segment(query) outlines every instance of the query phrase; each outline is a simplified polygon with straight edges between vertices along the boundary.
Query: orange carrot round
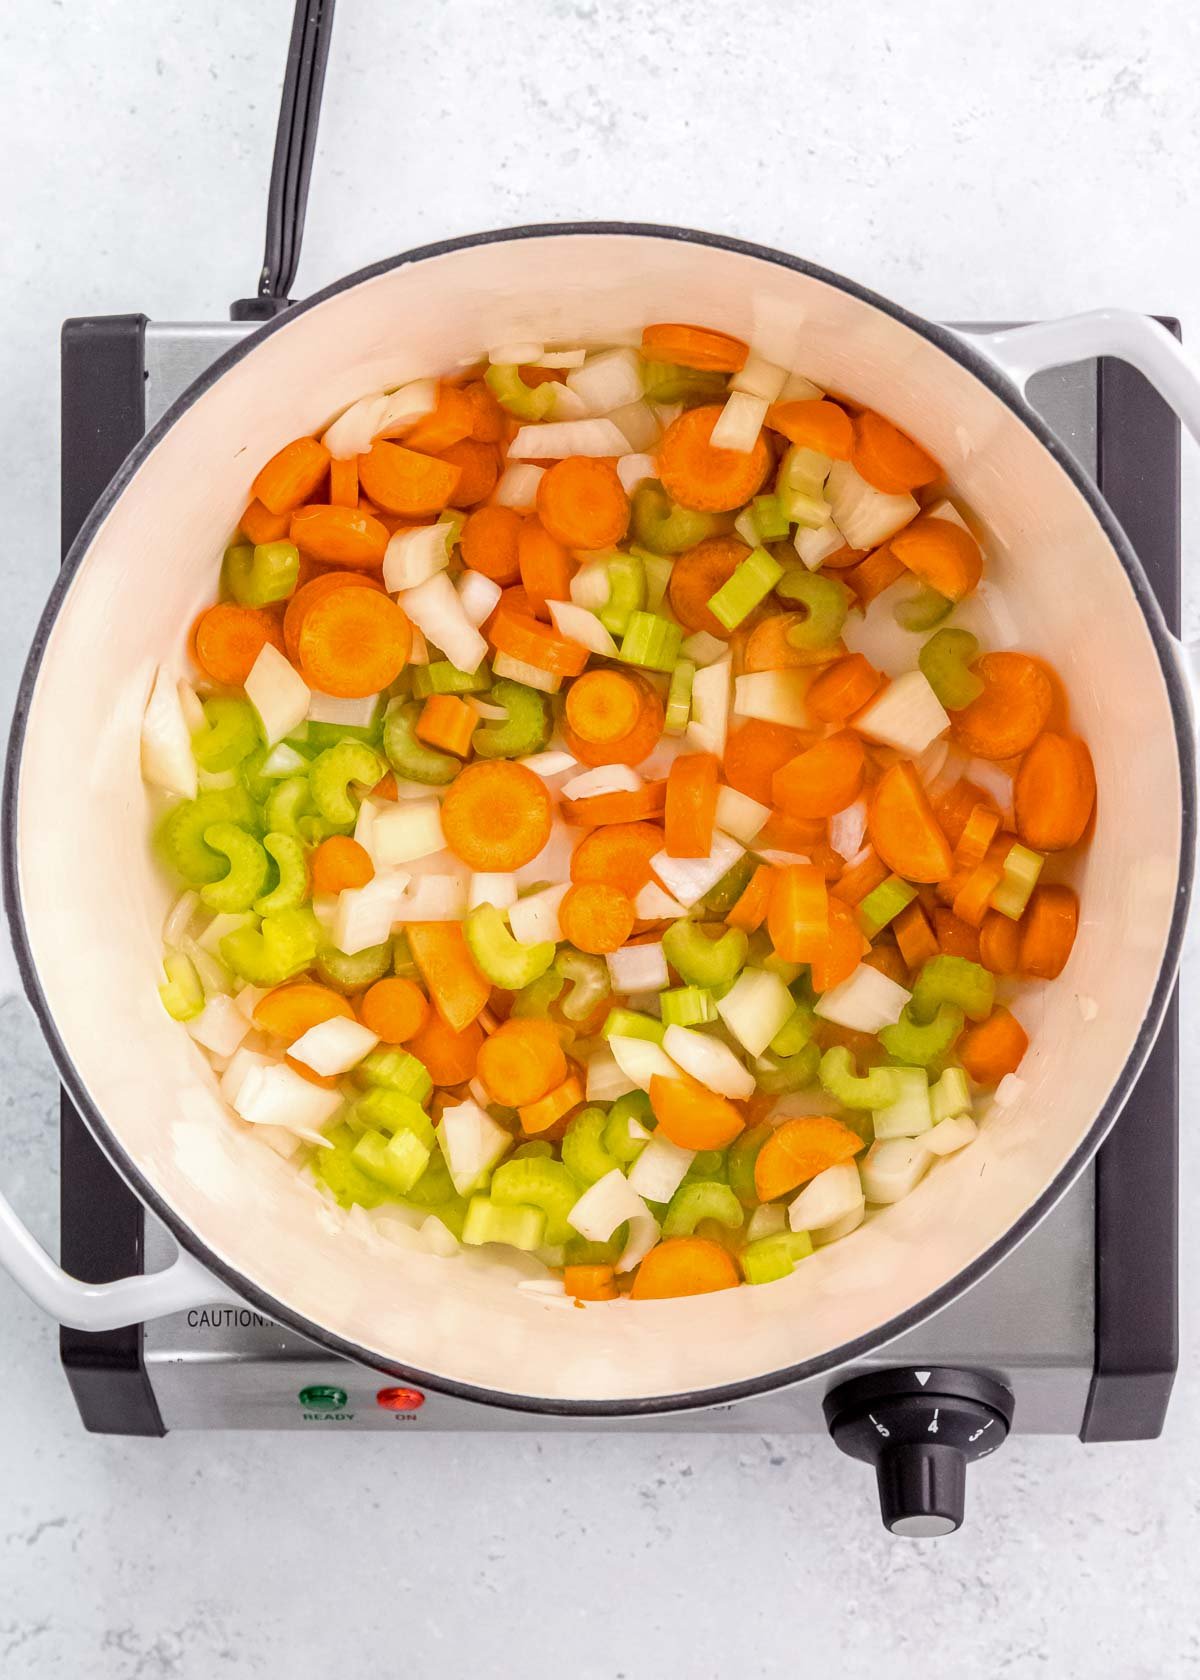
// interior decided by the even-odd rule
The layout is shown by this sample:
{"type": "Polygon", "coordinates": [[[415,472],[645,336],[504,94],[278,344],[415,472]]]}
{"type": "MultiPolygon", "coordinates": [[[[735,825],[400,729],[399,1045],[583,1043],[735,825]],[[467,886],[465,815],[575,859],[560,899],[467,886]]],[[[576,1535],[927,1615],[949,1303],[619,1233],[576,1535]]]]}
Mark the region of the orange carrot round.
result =
{"type": "Polygon", "coordinates": [[[295,664],[299,659],[299,636],[305,615],[315,602],[343,587],[362,587],[382,591],[382,583],[377,579],[361,572],[338,571],[321,573],[302,585],[288,601],[283,620],[283,635],[287,657],[295,664]]]}
{"type": "Polygon", "coordinates": [[[421,417],[403,434],[405,448],[434,456],[441,455],[460,441],[471,436],[475,421],[475,410],[471,401],[460,388],[440,383],[437,406],[432,412],[421,417]]]}
{"type": "Polygon", "coordinates": [[[742,1115],[732,1102],[688,1077],[675,1078],[653,1073],[650,1085],[650,1101],[659,1129],[668,1140],[681,1148],[696,1150],[722,1149],[743,1131],[745,1122],[742,1115]]]}
{"type": "Polygon", "coordinates": [[[513,508],[489,506],[477,509],[469,515],[462,530],[460,545],[465,566],[503,585],[517,582],[520,576],[519,557],[519,536],[524,521],[513,508]]]}
{"type": "Polygon", "coordinates": [[[862,788],[865,769],[865,755],[861,740],[851,732],[845,731],[819,741],[776,771],[772,778],[773,802],[789,815],[800,818],[829,818],[854,802],[862,788]]]}
{"type": "Polygon", "coordinates": [[[978,940],[978,959],[989,972],[1003,976],[1014,974],[1018,969],[1021,941],[1021,927],[1017,922],[995,910],[988,910],[980,926],[978,940]]]}
{"type": "Polygon", "coordinates": [[[632,901],[652,877],[650,859],[665,846],[663,829],[647,821],[604,826],[587,835],[576,848],[571,861],[571,879],[574,884],[608,883],[618,887],[632,901]]]}
{"type": "Polygon", "coordinates": [[[471,406],[472,414],[472,438],[483,443],[499,443],[504,439],[506,416],[501,406],[484,381],[475,379],[462,388],[463,394],[471,406]]]}
{"type": "Polygon", "coordinates": [[[566,1079],[567,1063],[557,1032],[552,1024],[544,1020],[510,1019],[486,1040],[479,1051],[477,1066],[478,1075],[496,1102],[512,1109],[536,1102],[566,1079]]]}
{"type": "Polygon", "coordinates": [[[1043,979],[1055,979],[1062,971],[1071,953],[1077,932],[1079,909],[1078,897],[1071,887],[1064,885],[1035,886],[1026,910],[1019,924],[1008,923],[1015,929],[1019,929],[1019,951],[1014,966],[1025,976],[1043,979]]]}
{"type": "Polygon", "coordinates": [[[952,740],[974,756],[990,760],[1004,760],[1026,752],[1044,728],[1055,696],[1048,678],[1039,661],[1017,652],[995,652],[982,655],[971,668],[984,685],[982,693],[967,706],[953,713],[952,740]]]}
{"type": "Polygon", "coordinates": [[[497,651],[556,676],[573,676],[583,671],[589,657],[587,649],[534,618],[513,610],[502,602],[491,624],[491,640],[497,651]]]}
{"type": "Polygon", "coordinates": [[[386,1043],[399,1044],[408,1042],[425,1026],[430,1014],[428,1001],[418,985],[412,979],[390,976],[375,982],[364,994],[359,1007],[361,1023],[386,1043]]]}
{"type": "Polygon", "coordinates": [[[256,499],[248,504],[239,522],[239,530],[251,544],[257,545],[281,540],[287,537],[290,516],[288,513],[274,514],[256,499]]]}
{"type": "Polygon", "coordinates": [[[388,595],[371,590],[338,588],[317,600],[306,611],[298,634],[300,671],[309,686],[336,697],[353,698],[374,695],[390,685],[406,665],[411,646],[411,629],[407,617],[388,595]]]}
{"type": "Polygon", "coordinates": [[[761,1202],[769,1202],[789,1192],[829,1167],[853,1158],[864,1146],[863,1140],[847,1126],[830,1116],[810,1115],[784,1121],[760,1149],[755,1161],[755,1187],[761,1202]]]}
{"type": "Polygon", "coordinates": [[[562,799],[561,812],[566,821],[575,826],[590,828],[662,818],[665,810],[666,781],[646,783],[638,790],[591,796],[576,800],[562,799]]]}
{"type": "Polygon", "coordinates": [[[808,710],[816,717],[827,723],[841,724],[867,704],[879,690],[884,679],[862,654],[854,653],[840,659],[817,677],[807,692],[808,710]]]}
{"type": "Polygon", "coordinates": [[[611,546],[625,537],[631,512],[629,500],[613,465],[609,461],[584,457],[569,457],[554,464],[539,481],[536,498],[537,514],[543,526],[552,538],[570,550],[596,550],[611,546]]]}
{"type": "Polygon", "coordinates": [[[671,423],[660,441],[657,456],[660,480],[669,497],[681,506],[699,511],[718,512],[739,508],[761,490],[774,458],[761,431],[752,450],[744,452],[714,447],[709,440],[723,409],[719,403],[686,410],[671,423]]]}
{"type": "Polygon", "coordinates": [[[335,1017],[354,1018],[354,1009],[347,998],[316,982],[300,981],[277,987],[258,1000],[254,1010],[254,1023],[263,1032],[291,1043],[315,1026],[335,1017]]]}
{"type": "Polygon", "coordinates": [[[444,1088],[465,1084],[475,1076],[478,1055],[484,1040],[484,1033],[476,1020],[456,1031],[434,1010],[430,1010],[425,1025],[408,1041],[407,1050],[421,1061],[436,1086],[444,1088]]]}
{"type": "Polygon", "coordinates": [[[619,950],[632,935],[636,919],[633,903],[624,892],[608,883],[595,882],[571,885],[559,908],[559,923],[564,938],[578,949],[590,954],[601,955],[619,950]]]}
{"type": "Polygon", "coordinates": [[[643,709],[644,695],[633,677],[617,670],[605,668],[586,672],[575,680],[567,691],[565,709],[566,721],[577,736],[590,743],[607,744],[627,736],[637,723],[643,709]]]}
{"type": "Polygon", "coordinates": [[[995,1087],[1006,1075],[1015,1073],[1028,1047],[1028,1036],[1018,1021],[1005,1008],[997,1008],[986,1021],[970,1027],[958,1042],[956,1054],[970,1077],[983,1087],[995,1087]]]}
{"type": "Polygon", "coordinates": [[[518,559],[521,582],[539,617],[544,617],[548,600],[569,601],[573,567],[567,549],[546,531],[539,519],[535,517],[522,522],[518,537],[518,559]]]}
{"type": "Polygon", "coordinates": [[[644,327],[642,335],[642,351],[647,358],[704,371],[736,373],[744,367],[749,354],[749,346],[742,340],[714,329],[683,323],[656,323],[644,327]]]}
{"type": "Polygon", "coordinates": [[[389,539],[389,533],[379,520],[355,507],[316,505],[299,507],[290,517],[289,538],[301,550],[320,563],[352,568],[371,569],[381,567],[389,539]]]}
{"type": "Polygon", "coordinates": [[[282,653],[285,647],[279,616],[265,609],[243,607],[229,602],[220,602],[205,611],[194,626],[193,643],[196,660],[207,675],[218,684],[234,687],[243,685],[264,646],[269,643],[282,653]]]}
{"type": "Polygon", "coordinates": [[[978,584],[982,571],[982,555],[978,544],[970,533],[951,520],[926,515],[918,518],[890,539],[890,546],[896,558],[917,577],[940,594],[955,602],[962,600],[978,584]]]}
{"type": "Polygon", "coordinates": [[[854,444],[851,460],[857,472],[875,488],[890,494],[901,494],[932,482],[942,474],[939,464],[913,440],[878,413],[866,409],[854,421],[854,444]]]}
{"type": "Polygon", "coordinates": [[[346,889],[361,888],[374,878],[375,870],[371,857],[362,845],[349,836],[335,835],[323,840],[310,855],[309,862],[312,890],[314,894],[336,894],[346,889]]]}
{"type": "Polygon", "coordinates": [[[470,508],[483,501],[493,492],[500,473],[500,460],[495,446],[471,438],[465,438],[438,452],[438,459],[460,470],[460,477],[454,493],[455,505],[461,508],[470,508]]]}
{"type": "MultiPolygon", "coordinates": [[[[845,652],[844,644],[839,641],[825,647],[797,647],[789,639],[789,632],[806,621],[806,615],[799,613],[775,613],[754,624],[742,642],[740,653],[740,670],[747,672],[827,666],[845,652]]],[[[739,626],[730,638],[735,652],[735,671],[737,664],[739,634],[745,626],[739,626]]]]}
{"type": "Polygon", "coordinates": [[[567,748],[580,762],[592,767],[618,763],[633,766],[645,759],[658,743],[662,733],[664,714],[662,699],[645,678],[638,673],[619,673],[635,684],[641,696],[639,713],[633,726],[628,732],[610,741],[587,740],[572,727],[568,717],[564,720],[563,733],[567,748]]]}
{"type": "Polygon", "coordinates": [[[312,437],[301,437],[284,446],[260,470],[253,483],[252,493],[273,515],[285,514],[309,500],[325,478],[329,468],[330,454],[324,445],[312,437]]]}
{"type": "Polygon", "coordinates": [[[674,1299],[699,1295],[738,1287],[740,1280],[736,1264],[727,1250],[711,1239],[694,1237],[676,1237],[661,1241],[641,1260],[630,1293],[630,1298],[636,1300],[674,1299]]]}
{"type": "Polygon", "coordinates": [[[934,815],[927,795],[912,765],[902,760],[886,770],[877,785],[869,808],[868,825],[870,840],[880,857],[893,872],[912,882],[938,882],[951,875],[953,865],[950,846],[934,815]]]}
{"type": "MultiPolygon", "coordinates": [[[[823,993],[847,980],[863,957],[864,941],[853,910],[842,900],[830,897],[828,901],[828,936],[824,947],[811,958],[811,983],[816,992],[823,993]]],[[[886,952],[889,947],[877,947],[877,954],[886,952]]],[[[892,946],[892,951],[899,962],[899,954],[892,946]]]]}
{"type": "Polygon", "coordinates": [[[670,856],[684,858],[708,857],[712,846],[718,790],[719,761],[714,753],[695,753],[680,756],[672,763],[668,777],[665,807],[665,849],[670,856]]]}
{"type": "Polygon", "coordinates": [[[1059,851],[1073,846],[1082,838],[1091,817],[1096,795],[1095,773],[1088,745],[1077,736],[1045,732],[1030,746],[1018,770],[1013,791],[1017,831],[1028,846],[1040,851],[1059,851]]]}
{"type": "Polygon", "coordinates": [[[736,568],[750,554],[750,549],[736,536],[719,536],[710,538],[678,556],[672,568],[668,584],[668,597],[672,612],[688,632],[704,631],[727,641],[730,631],[709,609],[708,601],[728,580],[736,568]]]}
{"type": "Polygon", "coordinates": [[[393,513],[417,518],[437,513],[452,503],[462,470],[448,462],[383,440],[376,440],[368,452],[358,458],[360,483],[367,496],[379,507],[393,513]]]}
{"type": "Polygon", "coordinates": [[[723,767],[724,780],[734,789],[765,805],[773,804],[773,777],[777,770],[813,745],[817,735],[810,732],[752,718],[728,735],[723,767]]]}
{"type": "Polygon", "coordinates": [[[469,764],[451,785],[442,806],[442,825],[447,844],[470,869],[487,872],[511,872],[531,861],[544,847],[551,832],[552,804],[544,783],[531,769],[509,760],[469,764]]]}
{"type": "Polygon", "coordinates": [[[767,426],[785,436],[791,443],[833,458],[847,460],[851,457],[854,444],[853,423],[845,410],[827,399],[809,399],[774,403],[769,409],[766,418],[767,426]]]}
{"type": "Polygon", "coordinates": [[[931,801],[937,820],[952,847],[958,846],[974,811],[980,806],[994,810],[994,806],[989,795],[975,784],[963,778],[951,787],[937,794],[931,801]]]}

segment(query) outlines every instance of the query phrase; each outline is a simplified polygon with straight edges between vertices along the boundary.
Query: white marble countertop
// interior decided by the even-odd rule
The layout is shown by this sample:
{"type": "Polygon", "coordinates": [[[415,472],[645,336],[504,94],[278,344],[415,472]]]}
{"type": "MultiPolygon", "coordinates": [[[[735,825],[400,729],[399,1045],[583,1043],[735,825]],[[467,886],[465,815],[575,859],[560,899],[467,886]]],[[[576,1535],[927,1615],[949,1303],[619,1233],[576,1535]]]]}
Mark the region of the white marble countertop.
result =
{"type": "MultiPolygon", "coordinates": [[[[770,1676],[812,1671],[916,1680],[930,1672],[1160,1679],[1200,1670],[1193,1561],[1200,1507],[1196,1221],[1185,1219],[1183,1364],[1164,1441],[1085,1450],[1072,1440],[1016,1440],[974,1478],[968,1527],[948,1545],[891,1542],[877,1525],[869,1476],[819,1439],[592,1437],[303,1438],[178,1436],[146,1443],[84,1436],[57,1362],[55,1330],[0,1276],[0,1673],[8,1680],[352,1675],[377,1668],[418,1676],[601,1680],[770,1676]]],[[[961,319],[1036,316],[1107,303],[1177,314],[1197,331],[1200,15],[1168,0],[974,8],[949,0],[892,5],[626,0],[435,0],[427,5],[341,0],[299,290],[432,237],[524,221],[621,216],[719,229],[798,251],[927,313],[961,319]]],[[[141,310],[158,319],[217,319],[256,279],[276,101],[291,6],[12,0],[0,18],[0,138],[9,166],[0,276],[5,342],[0,458],[7,464],[0,566],[0,715],[7,716],[25,649],[57,562],[57,334],[66,315],[141,310]]],[[[5,1187],[47,1242],[55,1242],[57,1097],[48,1055],[21,1005],[0,1010],[0,1115],[5,1187]]],[[[1197,1193],[1195,1130],[1184,1098],[1184,1196],[1197,1193]]],[[[1185,1028],[1186,1091],[1196,1089],[1197,1035],[1185,1028]]],[[[1194,541],[1197,475],[1189,453],[1187,531],[1194,541]]]]}

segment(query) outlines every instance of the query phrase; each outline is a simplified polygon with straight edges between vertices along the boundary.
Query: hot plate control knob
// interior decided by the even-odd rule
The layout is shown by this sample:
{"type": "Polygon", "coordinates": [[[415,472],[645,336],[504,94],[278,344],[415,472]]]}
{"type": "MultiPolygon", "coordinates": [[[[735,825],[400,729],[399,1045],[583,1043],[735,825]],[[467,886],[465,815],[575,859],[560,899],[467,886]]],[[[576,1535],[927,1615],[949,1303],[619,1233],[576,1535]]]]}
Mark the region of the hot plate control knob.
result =
{"type": "Polygon", "coordinates": [[[848,1380],[831,1390],[824,1399],[825,1418],[836,1445],[850,1456],[875,1465],[883,1524],[894,1535],[915,1538],[940,1536],[955,1531],[963,1521],[966,1464],[993,1453],[1006,1439],[1013,1416],[1013,1395],[1003,1384],[974,1371],[946,1368],[915,1369],[906,1367],[874,1372],[848,1380]]]}

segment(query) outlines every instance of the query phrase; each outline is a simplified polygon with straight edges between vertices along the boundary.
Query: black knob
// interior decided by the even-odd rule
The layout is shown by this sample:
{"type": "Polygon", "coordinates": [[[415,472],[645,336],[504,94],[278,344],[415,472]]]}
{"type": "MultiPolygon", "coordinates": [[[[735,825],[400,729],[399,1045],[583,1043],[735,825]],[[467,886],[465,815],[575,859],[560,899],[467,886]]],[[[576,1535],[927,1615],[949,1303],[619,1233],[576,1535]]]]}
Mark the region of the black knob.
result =
{"type": "Polygon", "coordinates": [[[942,1536],[956,1530],[963,1521],[966,1465],[995,1451],[1005,1440],[1012,1421],[1013,1395],[1000,1383],[977,1372],[935,1367],[926,1369],[896,1368],[852,1378],[831,1390],[824,1399],[824,1413],[835,1443],[848,1455],[875,1465],[883,1523],[893,1535],[915,1538],[942,1536]]]}

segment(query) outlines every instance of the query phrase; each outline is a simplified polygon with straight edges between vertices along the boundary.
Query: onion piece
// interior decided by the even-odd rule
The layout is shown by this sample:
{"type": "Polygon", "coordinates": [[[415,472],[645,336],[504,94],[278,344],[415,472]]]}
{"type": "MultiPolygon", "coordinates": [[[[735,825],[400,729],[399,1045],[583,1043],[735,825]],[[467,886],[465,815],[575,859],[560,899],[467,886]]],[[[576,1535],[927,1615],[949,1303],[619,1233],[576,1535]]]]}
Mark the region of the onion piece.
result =
{"type": "Polygon", "coordinates": [[[356,1020],[336,1016],[312,1026],[289,1046],[288,1055],[302,1062],[318,1074],[327,1077],[346,1073],[375,1048],[379,1041],[378,1036],[356,1020]]]}
{"type": "Polygon", "coordinates": [[[560,883],[525,897],[518,897],[509,909],[509,924],[514,938],[521,944],[530,945],[548,941],[556,943],[564,937],[559,924],[558,911],[569,888],[569,883],[560,883]]]}
{"type": "Polygon", "coordinates": [[[410,382],[387,395],[376,435],[385,439],[401,436],[412,428],[416,422],[436,409],[439,399],[439,382],[431,377],[410,382]]]}
{"type": "Polygon", "coordinates": [[[449,566],[450,545],[455,529],[454,523],[448,521],[432,525],[398,529],[390,538],[383,559],[383,581],[388,591],[393,593],[414,588],[449,566]]]}
{"type": "Polygon", "coordinates": [[[646,401],[638,401],[613,410],[607,415],[627,439],[635,451],[652,453],[662,434],[662,428],[655,410],[646,401]]]}
{"type": "Polygon", "coordinates": [[[690,717],[685,732],[685,740],[699,749],[723,758],[726,744],[730,706],[732,666],[727,658],[697,669],[693,678],[690,717]]]}
{"type": "Polygon", "coordinates": [[[251,1029],[251,1024],[232,998],[221,993],[208,998],[201,1013],[185,1024],[189,1035],[198,1043],[218,1056],[229,1057],[233,1055],[251,1029]]]}
{"type": "Polygon", "coordinates": [[[793,1231],[822,1230],[861,1210],[865,1199],[858,1167],[852,1160],[825,1169],[809,1181],[788,1206],[788,1223],[793,1231]]]}
{"type": "Polygon", "coordinates": [[[141,772],[147,781],[171,793],[193,800],[198,790],[197,769],[191,746],[191,736],[176,680],[163,665],[157,670],[142,721],[140,743],[141,772]]]}
{"type": "Polygon", "coordinates": [[[602,417],[582,420],[526,425],[519,430],[509,447],[509,458],[515,460],[560,460],[570,457],[612,458],[632,452],[628,441],[613,422],[602,417]]]}
{"type": "Polygon", "coordinates": [[[467,1101],[444,1109],[438,1127],[438,1140],[456,1191],[461,1195],[468,1195],[478,1186],[483,1176],[495,1166],[513,1144],[512,1134],[474,1101],[467,1101]]]}
{"type": "Polygon", "coordinates": [[[922,671],[908,670],[887,685],[854,716],[854,728],[870,739],[892,747],[911,758],[917,758],[950,727],[950,719],[922,671]]]}
{"type": "Polygon", "coordinates": [[[267,744],[272,746],[289,734],[307,717],[312,692],[287,659],[269,642],[261,648],[244,684],[245,695],[257,710],[267,744]]]}
{"type": "Polygon", "coordinates": [[[251,1124],[277,1125],[303,1136],[316,1133],[342,1105],[343,1099],[340,1092],[326,1090],[313,1084],[282,1062],[249,1068],[240,1082],[232,1106],[241,1118],[251,1124]]]}
{"type": "Polygon", "coordinates": [[[717,829],[707,858],[698,859],[672,858],[664,849],[650,859],[651,868],[667,891],[686,907],[690,908],[726,874],[743,854],[744,847],[717,829]]]}
{"type": "Polygon", "coordinates": [[[657,459],[651,454],[642,452],[625,455],[618,459],[616,469],[623,488],[627,495],[631,495],[640,483],[657,477],[657,459]]]}
{"type": "Polygon", "coordinates": [[[730,651],[727,643],[701,629],[685,639],[681,647],[681,654],[692,661],[699,667],[707,667],[729,658],[730,651]]]}
{"type": "Polygon", "coordinates": [[[750,453],[758,442],[768,407],[767,400],[742,391],[732,390],[712,430],[710,442],[712,447],[743,453],[750,453]]]}
{"type": "Polygon", "coordinates": [[[734,685],[734,710],[740,717],[784,724],[796,728],[809,728],[812,722],[807,705],[807,694],[816,674],[816,668],[796,668],[745,673],[736,678],[734,685]]]}
{"type": "Polygon", "coordinates": [[[643,395],[643,378],[641,357],[632,348],[617,348],[589,356],[582,366],[568,373],[566,387],[583,400],[589,415],[602,416],[622,407],[639,401],[643,395]]]}
{"type": "Polygon", "coordinates": [[[499,344],[488,351],[488,362],[493,365],[537,365],[545,354],[544,345],[533,341],[512,341],[499,344]]]}
{"type": "Polygon", "coordinates": [[[332,696],[316,690],[311,690],[307,717],[309,721],[326,723],[350,727],[369,728],[374,721],[381,697],[377,694],[352,698],[332,696]]]}
{"type": "Polygon", "coordinates": [[[707,1033],[671,1024],[666,1030],[663,1042],[664,1052],[680,1067],[707,1088],[730,1099],[741,1100],[753,1096],[756,1086],[755,1077],[725,1043],[707,1033]]]}
{"type": "Polygon", "coordinates": [[[440,571],[415,587],[401,592],[397,598],[398,604],[429,640],[460,670],[471,673],[477,669],[487,653],[487,644],[477,628],[467,616],[452,583],[444,571],[440,571]]]}
{"type": "Polygon", "coordinates": [[[519,509],[532,508],[535,504],[538,486],[546,470],[530,463],[509,463],[497,483],[491,499],[494,504],[519,509]]]}
{"type": "Polygon", "coordinates": [[[715,818],[715,826],[748,847],[766,823],[771,813],[770,808],[729,786],[722,785],[718,791],[715,818]]]}
{"type": "Polygon", "coordinates": [[[472,872],[468,889],[468,908],[473,909],[482,904],[489,904],[502,911],[506,910],[517,902],[518,892],[515,876],[511,874],[490,872],[472,872]]]}
{"type": "Polygon", "coordinates": [[[639,1088],[625,1073],[609,1049],[604,1049],[594,1053],[587,1061],[586,1086],[586,1101],[591,1102],[610,1102],[639,1088]]]}
{"type": "Polygon", "coordinates": [[[184,938],[188,935],[191,924],[200,907],[201,902],[196,891],[187,888],[178,898],[164,920],[162,931],[162,939],[165,946],[173,948],[181,947],[184,938]]]}
{"type": "Polygon", "coordinates": [[[656,991],[669,985],[669,973],[661,942],[652,942],[638,945],[627,945],[607,954],[606,959],[613,990],[630,993],[656,991]]]}
{"type": "Polygon", "coordinates": [[[992,797],[1003,819],[1011,814],[1013,806],[1013,777],[991,761],[975,758],[967,766],[965,774],[967,779],[992,797]]]}
{"type": "Polygon", "coordinates": [[[681,1078],[680,1069],[657,1044],[645,1039],[615,1035],[608,1040],[609,1049],[622,1073],[637,1087],[648,1092],[651,1080],[655,1075],[676,1079],[681,1078]]]}
{"type": "Polygon", "coordinates": [[[583,646],[591,652],[604,657],[614,658],[619,654],[616,642],[593,612],[572,602],[551,600],[546,603],[554,625],[559,634],[583,646]]]}
{"type": "Polygon", "coordinates": [[[517,761],[545,780],[550,780],[578,768],[578,762],[569,752],[558,750],[547,750],[524,757],[517,761]]]}
{"type": "Polygon", "coordinates": [[[835,460],[825,483],[825,494],[830,506],[831,516],[850,546],[856,549],[872,549],[883,543],[911,521],[920,510],[917,501],[909,494],[889,495],[872,487],[847,460],[835,460]]]}
{"type": "Polygon", "coordinates": [[[696,1151],[679,1147],[664,1136],[653,1136],[628,1172],[628,1183],[633,1190],[647,1201],[664,1203],[669,1201],[683,1180],[695,1157],[696,1151]]]}
{"type": "Polygon", "coordinates": [[[412,879],[397,904],[394,922],[400,924],[428,921],[460,921],[467,912],[468,872],[464,870],[461,874],[432,873],[412,879]]]}
{"type": "Polygon", "coordinates": [[[994,1103],[1004,1110],[1010,1108],[1020,1101],[1026,1086],[1025,1080],[1011,1072],[1002,1078],[994,1093],[994,1103]]]}
{"type": "Polygon", "coordinates": [[[868,808],[865,800],[859,799],[835,815],[829,821],[829,844],[847,863],[856,858],[862,849],[867,825],[868,808]]]}
{"type": "Polygon", "coordinates": [[[794,534],[793,543],[799,558],[810,571],[820,567],[825,559],[845,545],[845,538],[834,521],[830,519],[820,526],[798,526],[794,534]]]}
{"type": "Polygon", "coordinates": [[[649,882],[640,890],[634,902],[636,917],[643,921],[675,920],[686,917],[688,908],[681,904],[654,882],[649,882]]]}
{"type": "Polygon", "coordinates": [[[920,1137],[920,1142],[927,1151],[938,1156],[948,1155],[967,1145],[978,1136],[978,1127],[972,1116],[964,1115],[950,1116],[940,1121],[920,1137]]]}
{"type": "Polygon", "coordinates": [[[560,791],[565,798],[575,800],[622,792],[637,792],[643,785],[642,777],[632,767],[622,764],[600,765],[585,771],[563,784],[560,791]]]}
{"type": "Polygon", "coordinates": [[[364,842],[377,868],[388,869],[429,857],[445,849],[439,803],[435,797],[402,803],[380,802],[375,811],[368,842],[364,842]]]}
{"type": "Polygon", "coordinates": [[[373,438],[377,435],[388,405],[388,397],[383,393],[376,393],[359,399],[348,407],[326,430],[321,441],[334,459],[350,459],[369,451],[373,438]]]}
{"type": "Polygon", "coordinates": [[[502,591],[500,585],[481,573],[468,569],[462,572],[457,582],[457,591],[460,603],[467,619],[478,628],[491,614],[499,601],[502,591]]]}
{"type": "Polygon", "coordinates": [[[361,888],[347,888],[338,894],[333,933],[333,943],[337,949],[350,956],[386,941],[397,918],[397,912],[411,878],[407,873],[395,871],[378,873],[361,888]]]}
{"type": "Polygon", "coordinates": [[[752,350],[743,367],[730,379],[729,388],[732,392],[745,392],[770,404],[778,400],[788,377],[785,369],[768,361],[752,350]]]}
{"type": "Polygon", "coordinates": [[[531,365],[547,368],[560,368],[573,369],[582,366],[587,358],[587,352],[583,347],[556,351],[544,351],[531,365]]]}
{"type": "Polygon", "coordinates": [[[927,1171],[931,1161],[922,1139],[894,1138],[873,1143],[862,1163],[861,1172],[865,1200],[877,1205],[893,1204],[911,1192],[927,1171]]]}
{"type": "Polygon", "coordinates": [[[860,963],[847,979],[821,995],[815,1005],[815,1013],[822,1018],[849,1029],[875,1034],[884,1026],[895,1024],[911,996],[909,991],[874,968],[860,963]]]}

